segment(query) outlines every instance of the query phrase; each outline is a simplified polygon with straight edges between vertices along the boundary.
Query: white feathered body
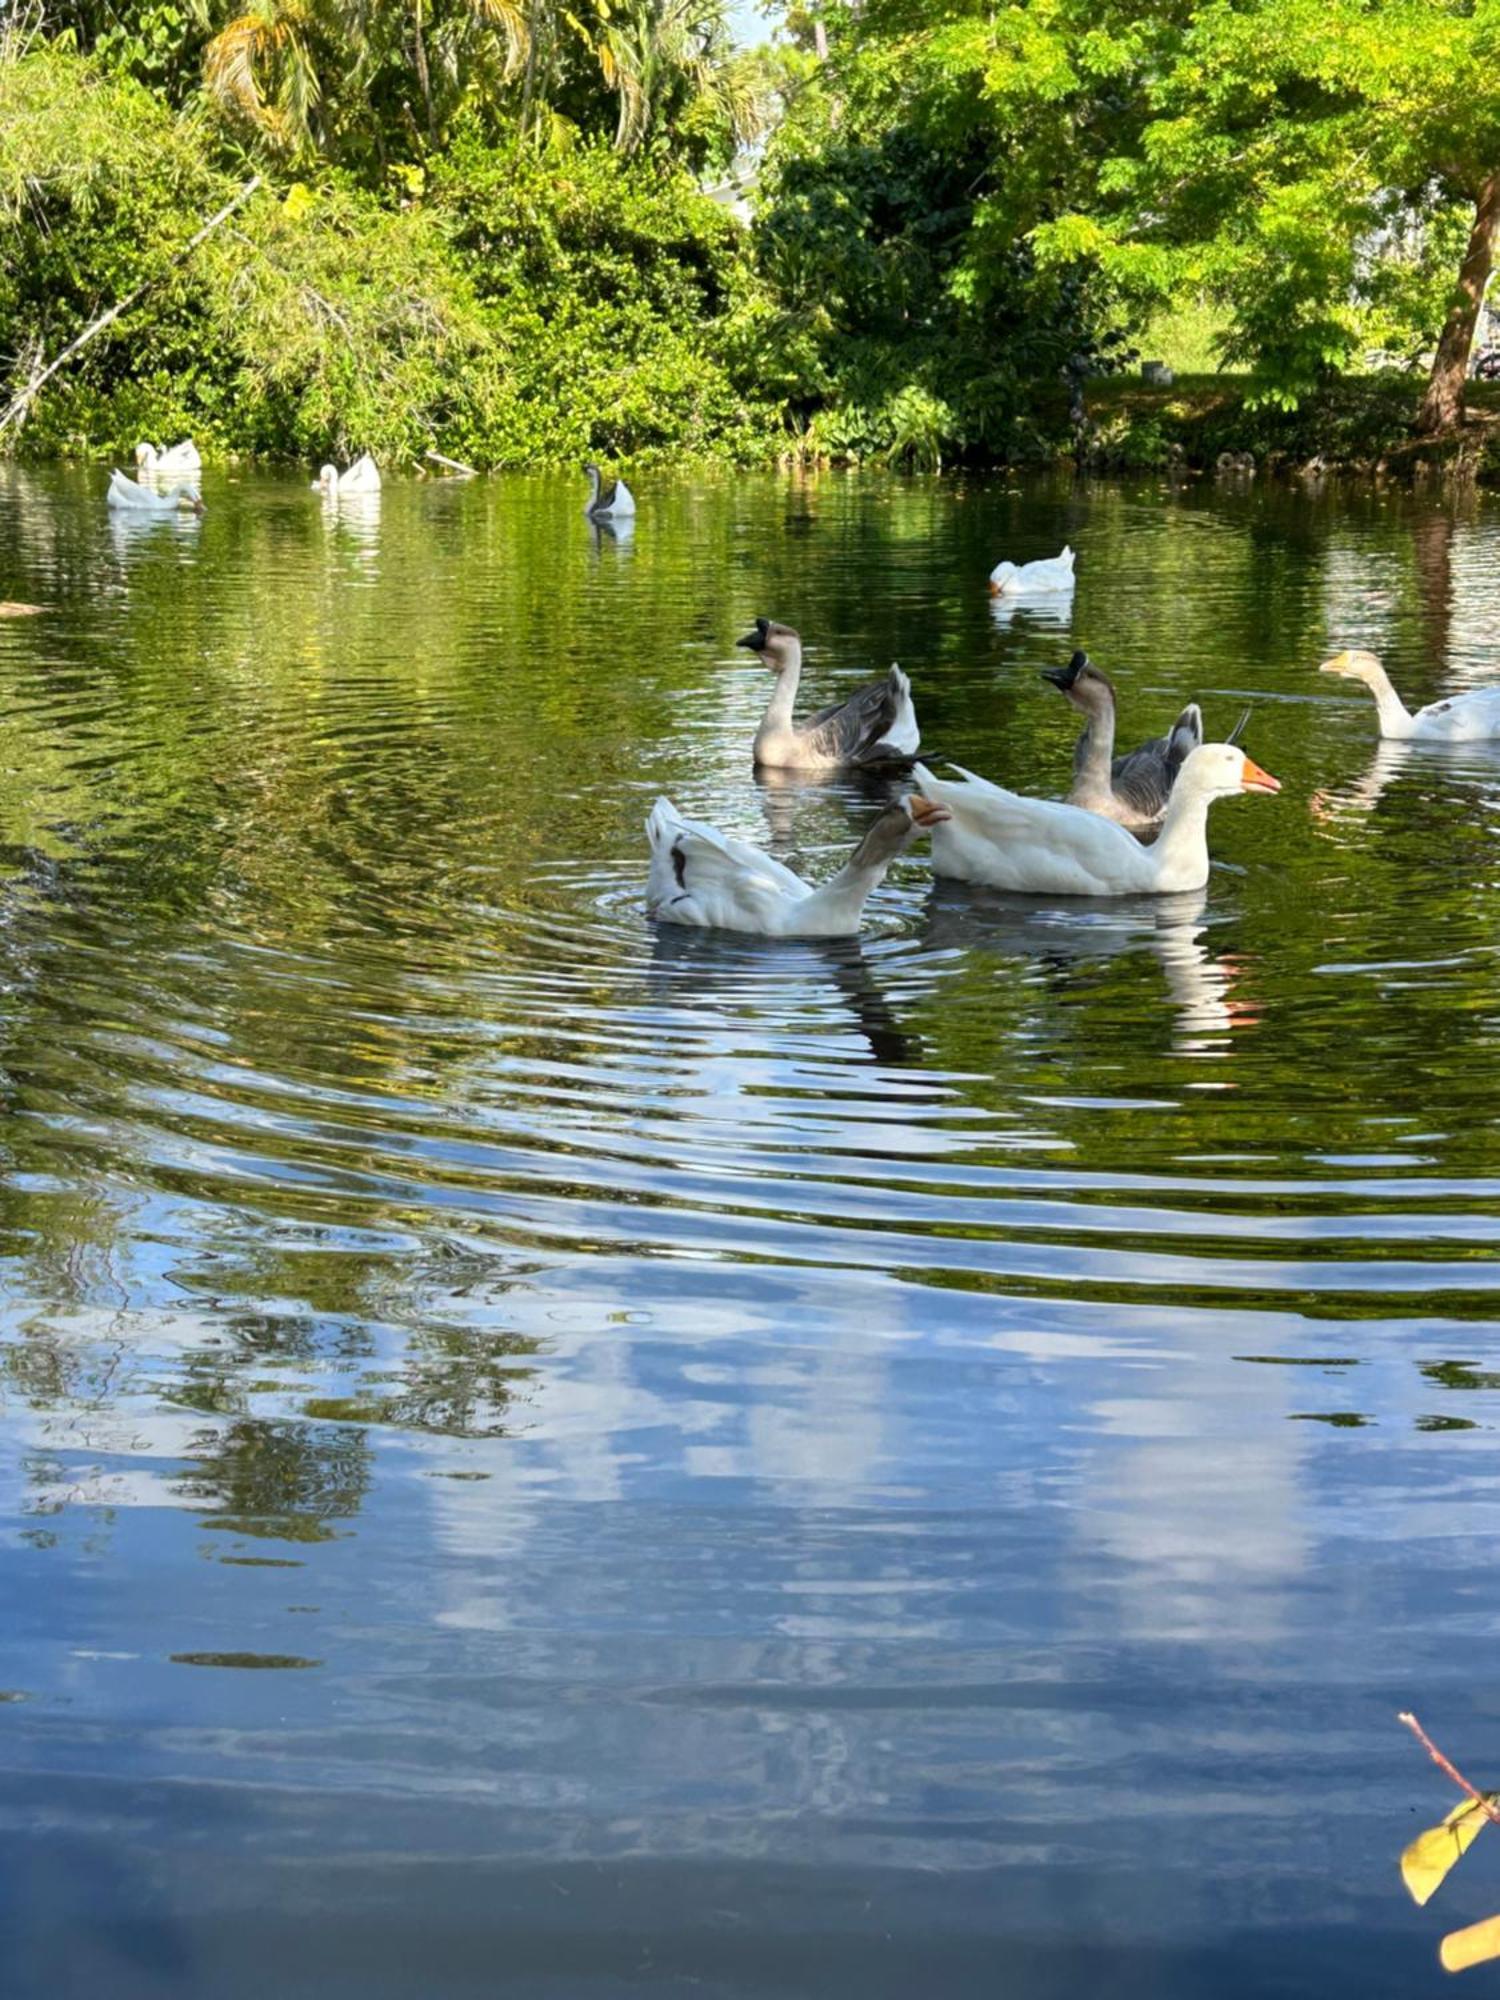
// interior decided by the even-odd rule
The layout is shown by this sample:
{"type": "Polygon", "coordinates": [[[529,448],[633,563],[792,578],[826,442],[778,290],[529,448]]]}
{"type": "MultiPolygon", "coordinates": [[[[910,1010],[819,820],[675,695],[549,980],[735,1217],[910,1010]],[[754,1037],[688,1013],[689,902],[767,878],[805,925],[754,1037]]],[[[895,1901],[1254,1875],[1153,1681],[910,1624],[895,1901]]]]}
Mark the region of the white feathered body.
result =
{"type": "Polygon", "coordinates": [[[1057,557],[1036,560],[1020,565],[1007,561],[1000,562],[991,573],[989,581],[992,594],[1000,596],[1046,595],[1071,590],[1075,581],[1074,570],[1075,552],[1066,545],[1057,557]]]}
{"type": "Polygon", "coordinates": [[[647,894],[648,914],[657,921],[777,937],[832,937],[857,933],[868,894],[885,872],[884,863],[870,869],[847,866],[815,890],[775,858],[700,821],[685,819],[669,799],[659,798],[645,824],[651,852],[647,894]]]}
{"type": "Polygon", "coordinates": [[[195,476],[202,472],[201,455],[192,439],[186,439],[164,450],[160,450],[151,443],[137,445],[135,457],[138,470],[156,478],[195,476]]]}
{"type": "MultiPolygon", "coordinates": [[[[1500,738],[1500,683],[1476,688],[1424,707],[1410,717],[1410,732],[1396,740],[1454,743],[1500,738]]],[[[1396,734],[1383,728],[1382,734],[1396,734]]]]}
{"type": "Polygon", "coordinates": [[[184,484],[165,492],[154,490],[132,480],[116,468],[112,472],[106,503],[112,508],[164,513],[176,513],[184,497],[190,502],[197,500],[195,491],[184,484]]]}

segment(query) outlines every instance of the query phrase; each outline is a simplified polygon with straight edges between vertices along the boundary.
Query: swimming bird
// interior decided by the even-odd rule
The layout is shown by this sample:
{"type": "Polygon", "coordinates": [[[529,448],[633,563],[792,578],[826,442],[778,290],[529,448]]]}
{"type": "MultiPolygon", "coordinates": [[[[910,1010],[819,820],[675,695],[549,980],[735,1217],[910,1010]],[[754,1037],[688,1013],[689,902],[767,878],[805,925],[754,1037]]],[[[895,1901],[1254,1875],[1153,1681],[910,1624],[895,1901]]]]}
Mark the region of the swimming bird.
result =
{"type": "Polygon", "coordinates": [[[1075,651],[1066,669],[1044,671],[1042,677],[1058,689],[1088,719],[1075,747],[1073,783],[1067,801],[1102,815],[1138,832],[1159,825],[1183,759],[1203,741],[1202,714],[1196,702],[1187,705],[1168,733],[1118,757],[1113,755],[1116,727],[1116,692],[1110,679],[1081,651],[1075,651]]]}
{"type": "Polygon", "coordinates": [[[1065,546],[1057,557],[1036,560],[1020,565],[1001,560],[990,574],[989,587],[992,595],[1009,596],[1062,592],[1073,589],[1075,553],[1070,546],[1065,546]]]}
{"type": "Polygon", "coordinates": [[[652,853],[647,892],[648,913],[658,921],[782,937],[829,937],[857,933],[867,899],[897,857],[916,836],[947,821],[947,808],[913,793],[879,814],[842,869],[815,890],[773,857],[701,822],[684,819],[670,800],[659,798],[645,825],[652,853]]]}
{"type": "Polygon", "coordinates": [[[200,474],[202,469],[200,453],[190,437],[162,451],[148,441],[138,444],[135,450],[135,461],[139,472],[158,477],[169,477],[200,474]]]}
{"type": "Polygon", "coordinates": [[[1148,847],[1115,822],[1071,804],[1017,795],[961,769],[962,784],[937,780],[921,765],[915,775],[924,795],[949,809],[950,819],[933,836],[934,872],[1016,892],[1096,897],[1198,889],[1208,880],[1207,815],[1212,800],[1246,791],[1277,792],[1281,785],[1233,744],[1198,745],[1180,767],[1157,841],[1148,847]]]}
{"type": "Polygon", "coordinates": [[[1455,743],[1500,737],[1500,681],[1481,686],[1428,705],[1413,714],[1406,709],[1378,658],[1366,650],[1345,650],[1321,663],[1321,672],[1361,681],[1369,688],[1377,704],[1381,737],[1392,740],[1455,743]]]}
{"type": "Polygon", "coordinates": [[[381,491],[381,478],[378,467],[370,454],[364,453],[341,474],[333,464],[323,465],[316,480],[312,482],[313,488],[327,496],[370,494],[381,491]]]}
{"type": "Polygon", "coordinates": [[[586,517],[595,521],[617,520],[634,516],[636,509],[634,497],[623,480],[603,481],[599,466],[591,461],[584,468],[590,483],[590,493],[584,509],[586,517]]]}
{"type": "Polygon", "coordinates": [[[909,679],[895,664],[884,679],[868,685],[841,703],[830,705],[799,723],[792,718],[803,658],[799,633],[787,626],[760,616],[736,645],[758,653],[777,679],[753,746],[753,760],[758,767],[811,770],[910,764],[920,745],[920,732],[911,699],[909,679]]]}
{"type": "Polygon", "coordinates": [[[130,479],[117,469],[113,469],[107,495],[107,504],[113,509],[130,509],[161,514],[173,513],[183,506],[200,515],[204,513],[204,506],[196,487],[181,482],[164,493],[150,489],[130,479]]]}

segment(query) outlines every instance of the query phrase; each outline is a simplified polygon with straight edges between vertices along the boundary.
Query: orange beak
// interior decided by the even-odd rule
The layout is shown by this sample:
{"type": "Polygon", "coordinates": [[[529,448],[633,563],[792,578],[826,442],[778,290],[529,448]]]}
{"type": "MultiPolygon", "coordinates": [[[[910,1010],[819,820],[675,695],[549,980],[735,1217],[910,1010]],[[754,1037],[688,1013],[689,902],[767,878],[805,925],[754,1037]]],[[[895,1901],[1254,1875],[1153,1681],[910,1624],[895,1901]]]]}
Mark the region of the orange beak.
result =
{"type": "Polygon", "coordinates": [[[1244,768],[1240,789],[1276,793],[1281,789],[1279,781],[1246,756],[1244,760],[1244,768]]]}
{"type": "Polygon", "coordinates": [[[928,799],[920,794],[912,793],[907,802],[908,810],[915,825],[925,828],[948,821],[952,815],[947,807],[928,799]]]}

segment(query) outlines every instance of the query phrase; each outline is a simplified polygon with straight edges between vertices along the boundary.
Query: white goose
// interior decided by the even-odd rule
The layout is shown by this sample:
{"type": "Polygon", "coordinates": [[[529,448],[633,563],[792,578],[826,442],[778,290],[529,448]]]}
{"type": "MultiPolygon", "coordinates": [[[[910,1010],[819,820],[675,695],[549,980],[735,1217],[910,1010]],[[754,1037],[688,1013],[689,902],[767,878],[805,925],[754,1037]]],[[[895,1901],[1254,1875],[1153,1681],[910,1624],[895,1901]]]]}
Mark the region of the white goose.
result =
{"type": "Polygon", "coordinates": [[[584,469],[590,483],[590,493],[584,509],[586,517],[595,522],[619,521],[635,516],[636,506],[633,494],[623,480],[603,481],[599,465],[589,462],[584,469]]]}
{"type": "Polygon", "coordinates": [[[1368,651],[1346,650],[1321,663],[1321,672],[1364,682],[1376,700],[1382,739],[1454,744],[1500,737],[1500,681],[1472,689],[1410,713],[1396,692],[1380,660],[1368,651]]]}
{"type": "Polygon", "coordinates": [[[915,775],[925,796],[948,808],[948,821],[933,835],[934,872],[1016,892],[1101,897],[1198,889],[1208,880],[1207,813],[1212,800],[1246,791],[1279,792],[1279,783],[1232,744],[1201,744],[1181,763],[1157,840],[1148,848],[1118,823],[1074,805],[1017,795],[963,770],[964,784],[936,780],[920,765],[915,775]]]}
{"type": "Polygon", "coordinates": [[[379,492],[381,488],[381,475],[371,455],[366,452],[341,474],[333,464],[325,464],[312,484],[313,488],[329,497],[345,494],[357,495],[379,492]]]}
{"type": "Polygon", "coordinates": [[[646,823],[651,856],[647,895],[648,913],[657,921],[782,937],[826,937],[852,935],[859,930],[865,903],[894,860],[917,835],[948,820],[947,809],[915,794],[881,812],[841,870],[815,890],[776,859],[701,822],[685,820],[669,799],[659,798],[646,823]]]}
{"type": "Polygon", "coordinates": [[[138,472],[157,477],[174,477],[200,474],[202,469],[201,457],[195,443],[189,438],[162,451],[148,441],[138,444],[135,450],[135,461],[138,472]]]}
{"type": "Polygon", "coordinates": [[[1035,560],[1020,565],[1002,560],[989,575],[990,594],[997,596],[1018,596],[1064,592],[1073,589],[1075,554],[1070,546],[1065,546],[1057,557],[1035,560]]]}
{"type": "Polygon", "coordinates": [[[204,514],[204,506],[195,486],[180,482],[164,493],[146,487],[130,479],[116,468],[112,472],[106,498],[109,508],[168,514],[184,507],[199,515],[204,514]]]}
{"type": "Polygon", "coordinates": [[[895,664],[884,679],[867,685],[842,703],[832,704],[798,723],[793,714],[803,658],[799,633],[789,627],[761,616],[736,644],[758,654],[777,680],[751,750],[756,766],[764,769],[825,770],[847,767],[872,768],[910,763],[919,749],[920,732],[911,698],[909,679],[895,664]]]}

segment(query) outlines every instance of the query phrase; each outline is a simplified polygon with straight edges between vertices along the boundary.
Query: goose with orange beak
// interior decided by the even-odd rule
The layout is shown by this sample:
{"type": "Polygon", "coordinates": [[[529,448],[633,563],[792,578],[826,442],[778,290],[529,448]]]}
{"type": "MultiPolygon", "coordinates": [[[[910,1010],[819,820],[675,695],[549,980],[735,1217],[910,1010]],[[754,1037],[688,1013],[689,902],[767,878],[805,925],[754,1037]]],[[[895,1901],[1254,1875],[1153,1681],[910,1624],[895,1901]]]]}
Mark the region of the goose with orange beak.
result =
{"type": "Polygon", "coordinates": [[[1199,888],[1208,880],[1207,817],[1212,801],[1246,792],[1279,792],[1279,782],[1232,743],[1210,743],[1194,749],[1180,766],[1157,840],[1148,847],[1117,823],[1078,806],[1016,794],[960,769],[961,783],[938,779],[920,765],[915,775],[923,795],[947,808],[949,819],[933,830],[934,872],[1020,893],[1097,897],[1172,893],[1199,888]]]}
{"type": "Polygon", "coordinates": [[[1345,650],[1321,663],[1320,672],[1361,682],[1369,688],[1377,704],[1381,737],[1388,740],[1454,743],[1500,738],[1500,682],[1483,685],[1430,704],[1414,713],[1408,711],[1377,656],[1365,650],[1345,650]]]}
{"type": "Polygon", "coordinates": [[[867,900],[892,863],[914,839],[947,823],[947,807],[914,792],[878,815],[844,866],[816,890],[774,858],[704,823],[685,819],[668,798],[659,799],[646,823],[651,856],[647,895],[648,914],[658,921],[782,937],[825,937],[851,935],[859,930],[867,900]]]}

